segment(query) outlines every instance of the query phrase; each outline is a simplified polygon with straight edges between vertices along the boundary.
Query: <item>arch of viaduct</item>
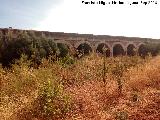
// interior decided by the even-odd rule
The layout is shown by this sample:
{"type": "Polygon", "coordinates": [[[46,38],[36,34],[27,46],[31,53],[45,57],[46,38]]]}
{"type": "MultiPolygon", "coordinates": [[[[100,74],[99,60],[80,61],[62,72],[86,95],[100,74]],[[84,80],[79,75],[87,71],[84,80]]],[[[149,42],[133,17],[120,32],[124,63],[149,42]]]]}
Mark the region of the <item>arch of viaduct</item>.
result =
{"type": "MultiPolygon", "coordinates": [[[[80,45],[84,45],[84,44],[89,46],[92,52],[99,52],[97,48],[101,48],[98,46],[105,46],[109,51],[109,56],[114,56],[114,53],[115,55],[117,51],[115,50],[119,48],[119,51],[123,52],[123,55],[127,55],[132,54],[128,52],[131,51],[138,51],[140,47],[144,45],[146,42],[150,42],[154,40],[153,39],[145,38],[129,37],[115,36],[101,35],[85,34],[69,33],[57,32],[39,31],[28,30],[10,29],[0,29],[0,35],[5,39],[8,34],[9,33],[13,35],[16,39],[16,37],[19,33],[24,32],[30,35],[31,34],[36,36],[37,37],[45,37],[45,38],[53,40],[56,43],[60,43],[64,44],[68,46],[71,52],[73,52],[77,50],[80,45]]],[[[155,41],[157,41],[156,39],[155,41]]]]}
{"type": "Polygon", "coordinates": [[[131,46],[132,50],[132,52],[136,52],[137,51],[138,53],[139,48],[144,45],[145,45],[145,43],[140,41],[132,42],[134,41],[128,41],[112,40],[114,39],[108,40],[110,39],[102,40],[94,40],[94,41],[90,39],[82,40],[80,39],[76,41],[75,39],[75,41],[71,40],[67,39],[69,40],[60,39],[62,40],[56,40],[56,43],[61,43],[67,45],[72,52],[73,52],[81,45],[86,44],[90,47],[92,52],[97,52],[97,53],[101,52],[96,49],[101,45],[101,46],[105,46],[105,49],[106,47],[108,51],[109,49],[110,55],[108,56],[114,56],[114,48],[115,50],[118,45],[120,49],[121,47],[123,51],[124,52],[120,54],[127,55],[129,54],[127,54],[130,46],[131,46]]]}

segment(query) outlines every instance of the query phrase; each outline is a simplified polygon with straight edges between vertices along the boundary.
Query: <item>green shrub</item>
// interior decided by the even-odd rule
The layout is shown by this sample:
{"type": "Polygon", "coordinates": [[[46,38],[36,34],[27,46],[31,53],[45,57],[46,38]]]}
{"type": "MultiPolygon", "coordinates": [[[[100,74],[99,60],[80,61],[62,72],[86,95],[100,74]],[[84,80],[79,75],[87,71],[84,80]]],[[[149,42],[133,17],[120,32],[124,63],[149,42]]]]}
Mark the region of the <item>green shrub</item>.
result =
{"type": "Polygon", "coordinates": [[[5,66],[10,65],[8,64],[14,63],[15,58],[16,59],[19,59],[21,56],[21,54],[25,54],[27,55],[31,54],[31,52],[30,48],[31,42],[26,34],[19,34],[19,35],[15,41],[12,37],[12,40],[8,41],[8,45],[3,49],[2,53],[1,60],[0,62],[5,66]]]}
{"type": "MultiPolygon", "coordinates": [[[[15,59],[19,59],[21,56],[21,54],[24,54],[28,56],[28,59],[32,59],[33,63],[39,65],[41,62],[42,58],[47,58],[52,55],[55,55],[57,50],[57,47],[54,41],[43,38],[39,37],[41,38],[36,37],[33,35],[29,35],[26,33],[21,33],[16,37],[18,38],[12,38],[14,37],[10,34],[8,35],[7,40],[8,42],[6,46],[1,50],[0,57],[0,61],[3,65],[4,66],[9,66],[9,64],[13,64],[15,61],[15,59]]],[[[3,44],[1,40],[0,41],[0,47],[4,45],[1,44],[3,44]]],[[[63,50],[62,52],[64,52],[63,50]]]]}
{"type": "Polygon", "coordinates": [[[55,82],[51,82],[51,80],[47,80],[42,86],[39,92],[38,97],[35,101],[34,106],[34,116],[39,116],[41,118],[46,119],[50,119],[63,118],[68,111],[69,113],[69,111],[71,107],[71,103],[70,98],[67,94],[64,94],[63,87],[63,85],[59,83],[55,82]]]}
{"type": "Polygon", "coordinates": [[[59,64],[60,64],[64,67],[66,67],[68,65],[74,64],[75,62],[74,58],[68,55],[66,57],[60,58],[59,57],[59,62],[58,60],[59,64]]]}
{"type": "Polygon", "coordinates": [[[58,57],[62,57],[62,58],[67,56],[69,53],[69,49],[67,45],[61,43],[57,43],[57,48],[58,46],[59,52],[58,57]]]}

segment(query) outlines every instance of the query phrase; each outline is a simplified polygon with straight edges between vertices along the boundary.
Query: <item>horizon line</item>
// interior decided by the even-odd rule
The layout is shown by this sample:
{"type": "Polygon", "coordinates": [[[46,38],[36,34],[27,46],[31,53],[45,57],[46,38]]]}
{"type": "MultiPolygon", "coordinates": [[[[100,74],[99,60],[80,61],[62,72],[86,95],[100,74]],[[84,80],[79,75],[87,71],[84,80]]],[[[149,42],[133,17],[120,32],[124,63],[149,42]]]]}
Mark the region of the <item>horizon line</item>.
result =
{"type": "Polygon", "coordinates": [[[57,33],[70,34],[82,35],[86,35],[99,36],[113,37],[129,38],[133,38],[146,39],[159,40],[160,40],[160,38],[158,39],[159,38],[154,38],[146,37],[148,38],[144,37],[140,37],[136,36],[137,37],[133,36],[135,37],[131,36],[118,36],[103,34],[96,34],[88,33],[90,34],[86,33],[80,33],[76,32],[78,33],[74,32],[55,32],[46,30],[42,31],[44,30],[29,29],[25,29],[17,28],[7,27],[9,28],[0,28],[1,29],[7,29],[16,30],[29,31],[43,32],[57,33]]]}

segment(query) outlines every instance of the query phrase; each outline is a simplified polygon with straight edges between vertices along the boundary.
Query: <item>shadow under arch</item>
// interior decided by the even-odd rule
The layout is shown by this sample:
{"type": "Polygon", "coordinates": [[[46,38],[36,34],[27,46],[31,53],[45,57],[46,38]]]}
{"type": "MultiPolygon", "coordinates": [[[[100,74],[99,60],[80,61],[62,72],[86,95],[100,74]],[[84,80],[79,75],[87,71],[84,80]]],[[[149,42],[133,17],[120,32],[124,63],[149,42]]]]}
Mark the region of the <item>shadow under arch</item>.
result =
{"type": "Polygon", "coordinates": [[[135,45],[131,44],[130,43],[127,47],[127,54],[128,56],[132,56],[136,55],[136,49],[135,45]]]}
{"type": "Polygon", "coordinates": [[[142,57],[143,57],[147,56],[148,52],[147,53],[147,49],[145,45],[146,44],[140,44],[138,47],[138,55],[142,57]]]}
{"type": "Polygon", "coordinates": [[[125,55],[125,52],[123,46],[120,44],[118,43],[114,45],[113,48],[113,56],[116,56],[114,57],[119,56],[125,55]]]}
{"type": "Polygon", "coordinates": [[[82,54],[82,56],[85,55],[87,55],[92,52],[92,50],[91,46],[86,43],[82,43],[76,48],[78,52],[78,54],[82,54]]]}
{"type": "Polygon", "coordinates": [[[100,43],[100,45],[99,43],[96,49],[96,51],[97,53],[106,54],[107,57],[110,57],[110,49],[108,45],[104,43],[100,43]],[[105,47],[106,49],[106,53],[103,52],[105,52],[104,49],[105,47]]]}

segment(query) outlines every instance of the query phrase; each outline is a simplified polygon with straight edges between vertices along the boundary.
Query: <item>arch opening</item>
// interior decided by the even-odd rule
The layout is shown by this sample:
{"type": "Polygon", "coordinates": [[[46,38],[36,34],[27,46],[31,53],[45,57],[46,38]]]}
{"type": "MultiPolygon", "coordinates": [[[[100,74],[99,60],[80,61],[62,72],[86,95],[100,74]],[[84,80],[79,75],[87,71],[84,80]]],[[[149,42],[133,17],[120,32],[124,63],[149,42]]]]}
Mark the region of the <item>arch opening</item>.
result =
{"type": "Polygon", "coordinates": [[[116,56],[114,57],[118,56],[125,55],[125,52],[122,46],[123,45],[117,44],[113,47],[113,56],[116,56]]]}
{"type": "Polygon", "coordinates": [[[136,55],[136,49],[134,45],[133,44],[129,44],[127,48],[127,54],[128,56],[132,56],[136,55]]]}
{"type": "Polygon", "coordinates": [[[81,53],[82,57],[84,55],[88,55],[91,51],[92,53],[92,49],[87,43],[83,43],[81,44],[77,47],[78,53],[79,56],[81,53]]]}
{"type": "Polygon", "coordinates": [[[110,55],[110,48],[104,43],[100,43],[102,44],[99,44],[96,50],[97,53],[105,54],[106,54],[107,57],[111,56],[110,55]],[[105,53],[104,48],[106,48],[106,53],[105,53]]]}
{"type": "Polygon", "coordinates": [[[63,43],[57,43],[57,47],[59,52],[58,55],[60,57],[66,57],[69,53],[70,49],[69,46],[63,43]]]}
{"type": "Polygon", "coordinates": [[[138,52],[139,56],[145,57],[147,54],[147,50],[144,44],[141,44],[138,49],[138,52]]]}

